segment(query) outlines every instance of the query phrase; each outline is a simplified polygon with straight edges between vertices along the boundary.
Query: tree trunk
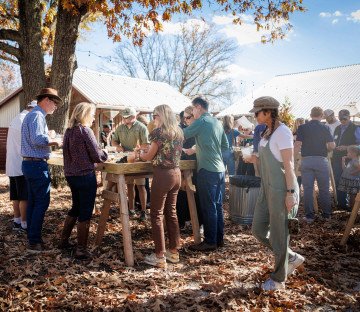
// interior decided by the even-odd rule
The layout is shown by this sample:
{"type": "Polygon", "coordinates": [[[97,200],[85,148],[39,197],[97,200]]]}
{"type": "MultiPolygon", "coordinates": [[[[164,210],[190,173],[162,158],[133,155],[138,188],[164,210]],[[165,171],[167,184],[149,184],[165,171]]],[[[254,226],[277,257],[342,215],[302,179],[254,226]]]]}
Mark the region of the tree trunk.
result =
{"type": "Polygon", "coordinates": [[[19,31],[21,36],[21,40],[19,43],[19,50],[20,54],[19,61],[20,68],[24,93],[24,105],[34,99],[42,88],[46,87],[46,80],[45,73],[44,58],[41,46],[41,42],[42,38],[41,33],[41,20],[40,0],[18,0],[19,14],[19,31]]]}
{"type": "Polygon", "coordinates": [[[75,53],[76,43],[79,33],[79,26],[81,19],[88,9],[85,5],[79,8],[79,12],[75,15],[63,8],[59,1],[54,47],[53,54],[53,58],[51,70],[50,83],[52,87],[58,90],[59,95],[63,100],[62,106],[60,104],[55,112],[48,121],[48,125],[49,129],[53,129],[58,133],[63,133],[68,120],[70,96],[73,77],[73,74],[76,68],[76,60],[75,53]]]}

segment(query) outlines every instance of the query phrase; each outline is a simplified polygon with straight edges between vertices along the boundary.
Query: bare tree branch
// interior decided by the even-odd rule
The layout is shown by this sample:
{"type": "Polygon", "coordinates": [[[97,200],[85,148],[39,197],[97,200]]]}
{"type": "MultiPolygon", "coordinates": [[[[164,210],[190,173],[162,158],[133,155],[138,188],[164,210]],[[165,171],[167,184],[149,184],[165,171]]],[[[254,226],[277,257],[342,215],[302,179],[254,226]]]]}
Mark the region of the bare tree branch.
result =
{"type": "Polygon", "coordinates": [[[19,43],[21,39],[21,37],[18,31],[9,29],[0,29],[0,40],[5,40],[14,41],[19,43]]]}
{"type": "Polygon", "coordinates": [[[9,44],[0,41],[0,51],[2,51],[13,56],[19,60],[20,54],[19,49],[9,44]]]}
{"type": "Polygon", "coordinates": [[[12,58],[5,55],[1,55],[0,53],[0,59],[6,61],[10,62],[14,64],[19,65],[19,62],[16,60],[12,58]]]}
{"type": "Polygon", "coordinates": [[[202,29],[196,26],[190,27],[183,26],[179,34],[170,36],[157,35],[153,35],[146,39],[141,47],[126,42],[122,42],[116,49],[118,70],[122,74],[159,81],[166,82],[176,88],[182,93],[190,97],[193,97],[200,94],[207,96],[210,101],[215,100],[224,104],[228,104],[231,98],[235,93],[230,80],[226,78],[227,66],[231,64],[235,50],[235,46],[233,42],[222,38],[216,35],[216,29],[212,26],[208,28],[202,29]]]}

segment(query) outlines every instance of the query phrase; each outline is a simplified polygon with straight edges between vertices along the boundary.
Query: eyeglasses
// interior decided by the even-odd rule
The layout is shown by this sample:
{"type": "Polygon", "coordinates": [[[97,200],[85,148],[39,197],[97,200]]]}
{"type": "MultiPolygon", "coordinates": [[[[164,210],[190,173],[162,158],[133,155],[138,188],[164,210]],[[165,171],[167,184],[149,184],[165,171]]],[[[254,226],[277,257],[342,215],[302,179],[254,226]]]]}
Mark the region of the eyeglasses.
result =
{"type": "Polygon", "coordinates": [[[341,121],[346,121],[349,119],[346,117],[342,117],[338,119],[341,121]]]}
{"type": "Polygon", "coordinates": [[[160,116],[157,114],[153,114],[153,119],[156,119],[154,118],[160,116]]]}
{"type": "Polygon", "coordinates": [[[190,115],[188,116],[184,116],[184,119],[189,120],[194,117],[192,116],[194,115],[190,115]]]}

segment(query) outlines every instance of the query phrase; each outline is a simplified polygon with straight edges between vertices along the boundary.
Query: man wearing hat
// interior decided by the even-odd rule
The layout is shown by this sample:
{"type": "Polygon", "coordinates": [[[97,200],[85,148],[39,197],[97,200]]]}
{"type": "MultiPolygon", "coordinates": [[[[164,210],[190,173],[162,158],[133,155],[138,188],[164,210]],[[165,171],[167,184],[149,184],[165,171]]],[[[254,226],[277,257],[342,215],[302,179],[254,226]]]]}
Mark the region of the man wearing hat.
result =
{"type": "Polygon", "coordinates": [[[47,210],[50,202],[50,175],[47,162],[51,151],[50,146],[59,146],[58,142],[50,141],[48,134],[48,129],[45,118],[47,114],[53,114],[56,109],[58,104],[62,102],[56,90],[51,88],[43,88],[37,97],[37,106],[29,113],[25,116],[21,130],[21,154],[23,158],[22,165],[22,171],[26,179],[28,188],[27,224],[28,230],[29,252],[36,253],[43,251],[43,242],[41,237],[42,227],[46,210],[47,210]]]}
{"type": "MultiPolygon", "coordinates": [[[[342,168],[342,157],[347,156],[347,147],[351,145],[360,145],[360,128],[350,121],[350,113],[347,109],[339,110],[339,119],[341,124],[335,129],[334,136],[334,140],[336,144],[336,147],[333,153],[332,161],[332,165],[334,174],[335,183],[337,187],[340,180],[343,169],[342,168]]],[[[351,208],[347,206],[346,197],[346,193],[337,190],[338,208],[347,210],[351,208]]]]}
{"type": "MultiPolygon", "coordinates": [[[[130,107],[122,111],[121,114],[123,118],[123,122],[115,131],[112,138],[112,146],[115,146],[118,152],[123,152],[134,151],[138,144],[143,147],[145,147],[149,144],[147,127],[136,119],[137,112],[134,108],[130,107]]],[[[141,178],[139,179],[135,179],[134,182],[138,187],[142,212],[141,210],[140,220],[145,222],[146,218],[146,207],[147,195],[145,187],[145,178],[141,178]]],[[[130,214],[134,214],[134,184],[127,184],[128,191],[129,211],[130,214]]]]}
{"type": "Polygon", "coordinates": [[[26,212],[28,194],[26,181],[21,168],[22,167],[21,144],[21,129],[24,118],[33,108],[37,106],[37,101],[32,101],[27,104],[26,108],[13,119],[10,124],[7,138],[6,157],[6,174],[10,180],[10,200],[12,201],[14,213],[13,230],[23,232],[27,231],[26,212]]]}
{"type": "Polygon", "coordinates": [[[337,120],[334,114],[334,111],[330,109],[326,109],[323,114],[326,121],[325,125],[327,125],[330,129],[331,135],[334,136],[334,132],[337,126],[338,126],[341,124],[339,120],[337,120]]]}

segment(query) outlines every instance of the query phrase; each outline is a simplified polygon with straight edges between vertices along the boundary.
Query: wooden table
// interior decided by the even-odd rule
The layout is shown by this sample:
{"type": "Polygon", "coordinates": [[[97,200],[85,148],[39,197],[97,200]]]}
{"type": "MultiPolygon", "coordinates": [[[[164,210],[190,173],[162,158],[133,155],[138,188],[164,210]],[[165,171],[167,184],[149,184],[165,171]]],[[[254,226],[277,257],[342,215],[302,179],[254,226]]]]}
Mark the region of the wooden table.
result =
{"type": "MultiPolygon", "coordinates": [[[[134,266],[134,260],[130,228],[126,189],[126,183],[132,183],[134,178],[152,177],[153,167],[151,162],[142,162],[118,164],[109,162],[101,165],[96,169],[105,173],[105,183],[102,195],[104,200],[96,235],[96,245],[100,245],[104,234],[109,213],[111,202],[119,203],[122,227],[122,231],[125,259],[125,263],[129,266],[134,266]]],[[[197,244],[201,242],[195,199],[194,194],[195,188],[192,182],[192,173],[196,166],[196,161],[192,160],[180,160],[180,168],[185,186],[191,219],[194,238],[194,242],[197,244]]],[[[63,166],[63,158],[59,155],[49,158],[48,164],[63,166]]]]}

